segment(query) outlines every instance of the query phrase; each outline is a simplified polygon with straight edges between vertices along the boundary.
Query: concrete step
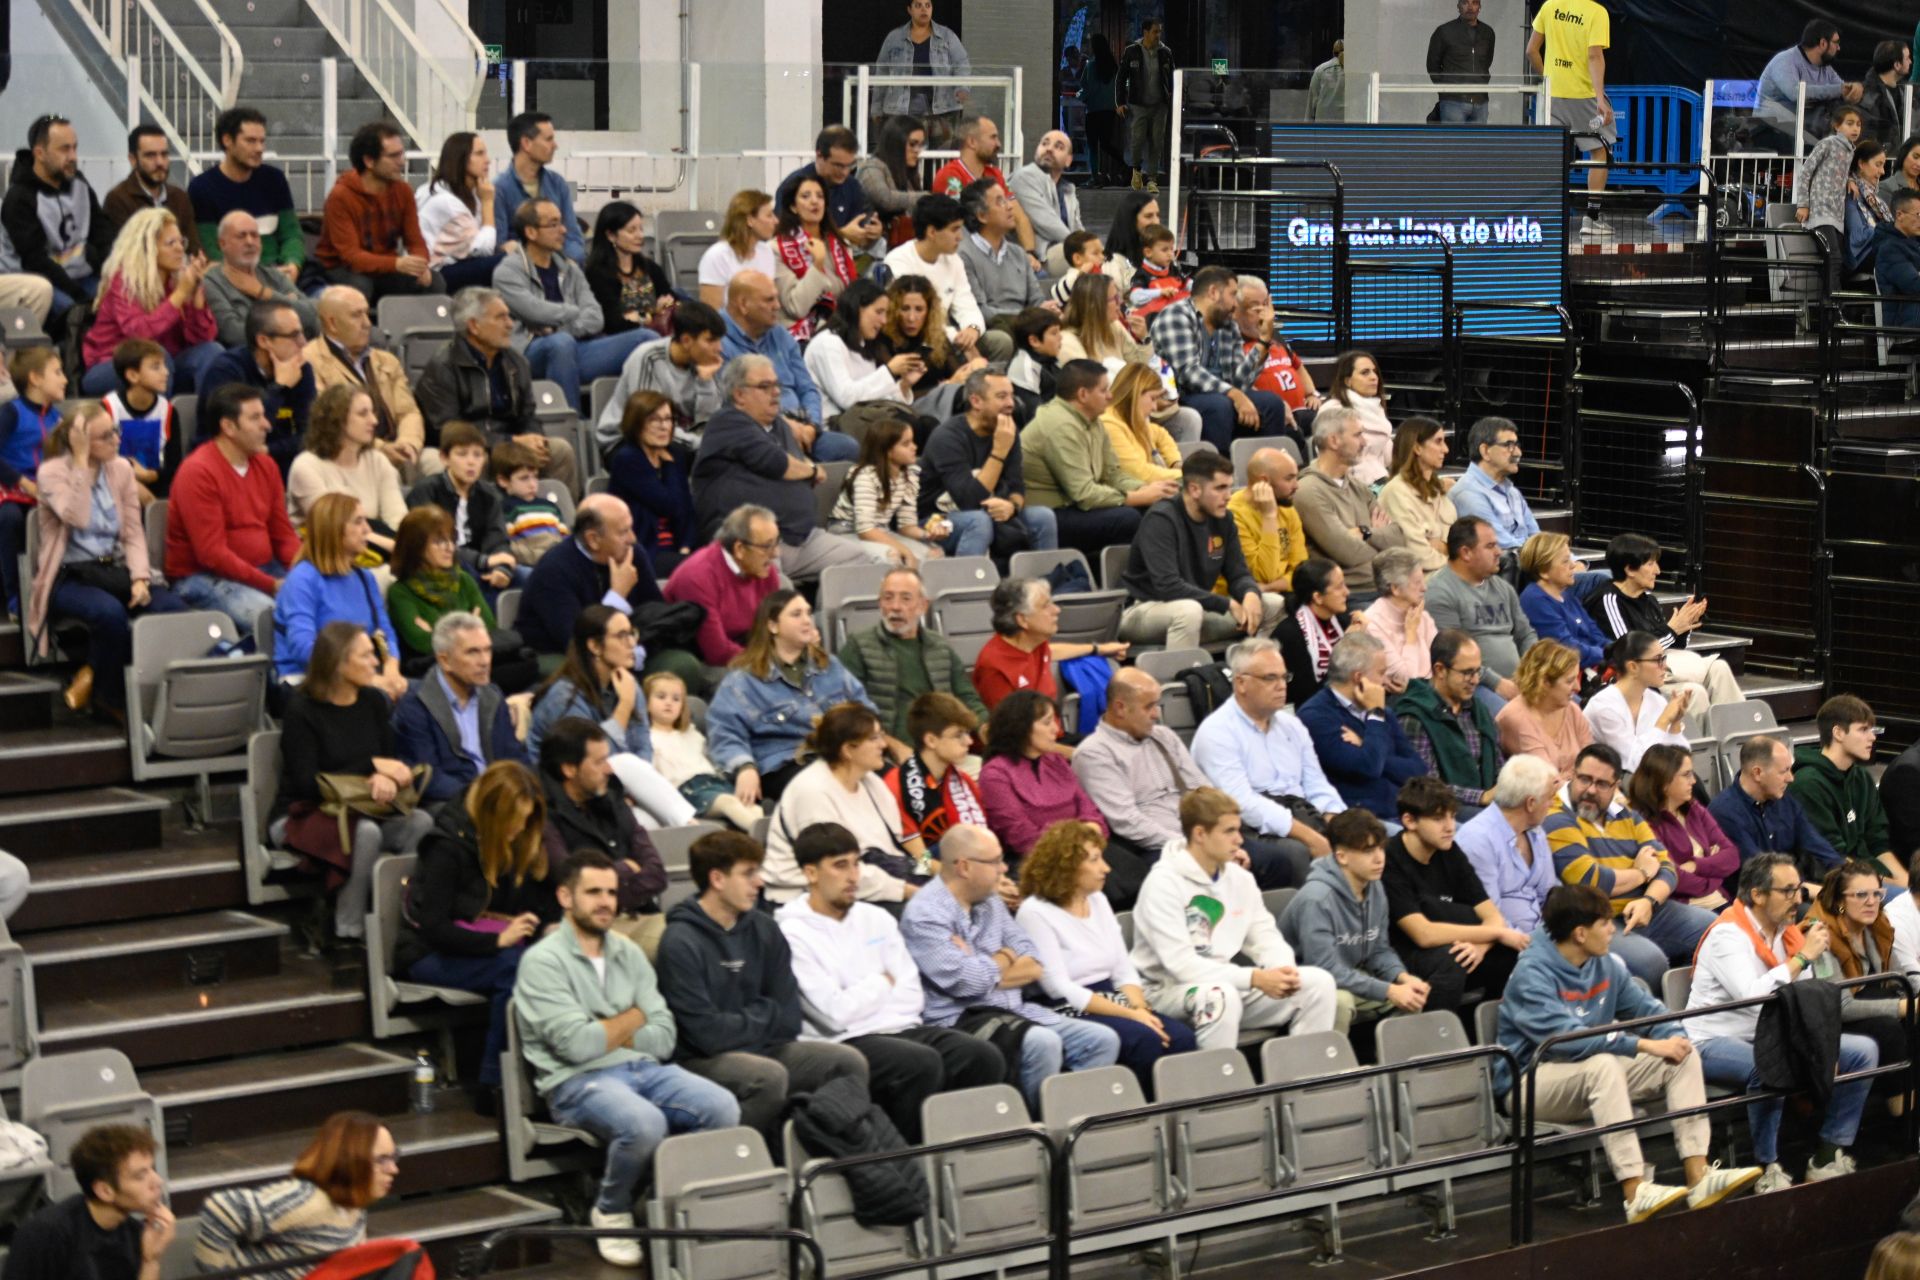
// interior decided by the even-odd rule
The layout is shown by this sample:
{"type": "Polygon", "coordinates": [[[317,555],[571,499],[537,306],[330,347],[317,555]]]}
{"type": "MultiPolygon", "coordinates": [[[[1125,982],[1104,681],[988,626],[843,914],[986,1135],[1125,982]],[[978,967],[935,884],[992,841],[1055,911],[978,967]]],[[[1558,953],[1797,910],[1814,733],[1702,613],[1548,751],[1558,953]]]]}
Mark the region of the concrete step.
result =
{"type": "Polygon", "coordinates": [[[38,887],[38,861],[49,858],[124,853],[157,847],[162,841],[164,819],[171,805],[163,798],[123,787],[108,786],[91,790],[0,797],[0,847],[36,865],[36,891],[38,887]]]}
{"type": "Polygon", "coordinates": [[[36,858],[32,863],[32,893],[8,924],[16,936],[45,930],[246,905],[245,879],[239,856],[237,832],[229,826],[196,833],[169,832],[164,847],[122,852],[36,858]]]}
{"type": "Polygon", "coordinates": [[[47,729],[52,727],[54,701],[61,696],[63,682],[59,679],[27,671],[0,671],[0,724],[13,729],[47,729]]]}
{"type": "MultiPolygon", "coordinates": [[[[298,134],[290,132],[310,125],[317,129],[320,117],[320,89],[316,78],[311,94],[282,98],[254,98],[248,102],[265,113],[270,121],[289,121],[288,131],[276,130],[272,136],[272,146],[298,154],[313,154],[318,150],[297,150],[290,140],[298,134]]],[[[377,98],[341,98],[336,105],[340,135],[344,138],[365,124],[387,118],[386,106],[377,98]]]]}
{"type": "Polygon", "coordinates": [[[131,780],[129,749],[125,730],[88,719],[56,717],[55,727],[44,729],[0,729],[0,795],[41,794],[77,788],[107,786],[131,780]]]}
{"type": "Polygon", "coordinates": [[[165,1119],[170,1157],[197,1146],[253,1137],[271,1131],[310,1130],[336,1111],[353,1108],[383,1115],[400,1114],[408,1109],[412,1059],[369,1044],[347,1043],[146,1072],[141,1084],[160,1101],[165,1119]]]}
{"type": "MultiPolygon", "coordinates": [[[[424,1244],[440,1276],[474,1274],[461,1268],[463,1256],[488,1235],[510,1227],[560,1223],[561,1210],[520,1190],[502,1186],[474,1187],[375,1208],[369,1213],[368,1238],[407,1238],[424,1244]]],[[[551,1254],[545,1245],[508,1243],[496,1256],[501,1265],[518,1265],[523,1258],[528,1264],[547,1260],[551,1254]]],[[[599,1273],[589,1270],[568,1273],[591,1280],[599,1273]]],[[[403,1180],[411,1165],[403,1149],[403,1180]]],[[[630,1278],[637,1273],[627,1269],[620,1274],[630,1278]]]]}
{"type": "MultiPolygon", "coordinates": [[[[263,59],[257,62],[249,59],[243,66],[240,93],[241,100],[250,101],[255,98],[305,98],[311,95],[316,101],[322,91],[322,69],[316,60],[263,59]]],[[[375,96],[350,59],[337,58],[336,77],[337,91],[341,99],[370,98],[375,96]]]]}
{"type": "Polygon", "coordinates": [[[62,1001],[79,1001],[96,991],[111,990],[121,997],[139,992],[208,991],[235,980],[270,977],[279,974],[281,945],[292,933],[287,925],[237,909],[211,913],[132,921],[39,933],[20,939],[34,970],[36,990],[43,1011],[62,1001]]]}
{"type": "Polygon", "coordinates": [[[1740,688],[1747,698],[1766,701],[1772,705],[1777,720],[1783,724],[1814,719],[1824,698],[1825,685],[1821,680],[1774,675],[1748,671],[1739,677],[1740,688]]]}

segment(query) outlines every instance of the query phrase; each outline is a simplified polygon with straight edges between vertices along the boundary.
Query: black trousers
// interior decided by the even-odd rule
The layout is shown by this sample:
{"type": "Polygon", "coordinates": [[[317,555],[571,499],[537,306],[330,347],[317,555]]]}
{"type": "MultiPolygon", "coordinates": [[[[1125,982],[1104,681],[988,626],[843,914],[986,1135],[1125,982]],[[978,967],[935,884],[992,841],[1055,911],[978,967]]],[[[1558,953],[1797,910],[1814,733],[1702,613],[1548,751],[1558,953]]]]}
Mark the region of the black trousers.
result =
{"type": "Polygon", "coordinates": [[[1312,854],[1303,842],[1292,838],[1267,835],[1243,836],[1243,846],[1248,854],[1253,875],[1262,890],[1304,886],[1312,864],[1312,854]]]}
{"type": "Polygon", "coordinates": [[[1099,565],[1101,553],[1106,547],[1131,543],[1138,531],[1142,514],[1141,508],[1122,506],[1092,511],[1084,511],[1069,507],[1054,507],[1060,547],[1081,550],[1090,564],[1099,565]]]}
{"type": "Polygon", "coordinates": [[[1448,946],[1419,949],[1409,947],[1398,951],[1408,972],[1428,982],[1432,988],[1425,1008],[1431,1010],[1463,1008],[1468,991],[1477,991],[1486,999],[1500,999],[1519,954],[1510,948],[1496,943],[1489,950],[1479,965],[1469,974],[1452,955],[1448,946]]]}
{"type": "Polygon", "coordinates": [[[918,1144],[922,1140],[921,1107],[925,1099],[939,1092],[999,1083],[1007,1077],[1002,1055],[990,1043],[950,1027],[916,1026],[899,1032],[855,1037],[843,1042],[866,1057],[869,1070],[869,1093],[874,1102],[883,1108],[909,1144],[918,1144]]]}

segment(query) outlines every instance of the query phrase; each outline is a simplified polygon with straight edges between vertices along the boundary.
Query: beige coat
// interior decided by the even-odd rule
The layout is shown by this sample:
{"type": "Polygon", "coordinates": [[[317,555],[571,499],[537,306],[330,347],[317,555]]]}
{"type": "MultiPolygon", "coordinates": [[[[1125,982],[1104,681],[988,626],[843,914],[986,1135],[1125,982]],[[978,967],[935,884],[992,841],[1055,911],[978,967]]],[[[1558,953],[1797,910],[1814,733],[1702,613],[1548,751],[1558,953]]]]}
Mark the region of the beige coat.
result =
{"type": "MultiPolygon", "coordinates": [[[[410,444],[418,451],[424,448],[426,439],[423,416],[408,383],[403,365],[396,355],[374,348],[367,357],[374,384],[392,419],[397,443],[410,444]]],[[[341,383],[359,385],[359,380],[322,336],[309,342],[302,351],[315,373],[316,394],[341,383]]]]}
{"type": "MultiPolygon", "coordinates": [[[[34,568],[26,615],[28,631],[42,656],[49,651],[50,628],[46,627],[48,602],[67,549],[71,529],[85,526],[91,517],[91,479],[89,469],[75,466],[70,453],[46,456],[38,468],[39,503],[33,515],[39,523],[39,559],[34,568]]],[[[131,578],[135,581],[151,581],[151,562],[144,524],[144,514],[131,461],[117,456],[105,464],[106,479],[119,511],[122,553],[131,578]]]]}

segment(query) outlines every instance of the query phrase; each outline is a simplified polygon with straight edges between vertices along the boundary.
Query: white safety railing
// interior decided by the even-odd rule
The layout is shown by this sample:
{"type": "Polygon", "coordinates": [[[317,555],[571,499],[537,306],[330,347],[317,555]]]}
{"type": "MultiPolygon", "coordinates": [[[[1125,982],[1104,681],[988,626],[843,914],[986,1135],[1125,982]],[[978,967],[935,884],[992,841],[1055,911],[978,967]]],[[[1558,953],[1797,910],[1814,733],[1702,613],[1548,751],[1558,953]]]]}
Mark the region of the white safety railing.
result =
{"type": "MultiPolygon", "coordinates": [[[[876,73],[871,65],[861,64],[843,84],[843,120],[849,120],[857,138],[861,155],[871,153],[869,131],[873,113],[873,90],[892,87],[921,88],[998,89],[1006,94],[1004,116],[1005,142],[1001,167],[1007,172],[1027,159],[1022,122],[1024,68],[1013,66],[1009,75],[943,76],[931,84],[926,76],[876,73]]],[[[959,155],[958,150],[923,150],[922,159],[942,163],[959,155]]]]}
{"type": "Polygon", "coordinates": [[[1440,86],[1432,82],[1397,82],[1384,80],[1379,70],[1368,75],[1365,123],[1408,123],[1425,118],[1425,106],[1431,105],[1441,92],[1471,92],[1489,97],[1489,120],[1494,123],[1551,124],[1551,89],[1544,80],[1528,83],[1514,82],[1440,86]],[[1421,110],[1409,119],[1388,119],[1398,115],[1383,104],[1400,96],[1412,97],[1422,104],[1421,110]],[[1506,98],[1518,99],[1518,108],[1512,121],[1495,118],[1494,101],[1506,98]]]}
{"type": "Polygon", "coordinates": [[[142,107],[167,134],[173,147],[182,155],[214,150],[216,117],[237,100],[244,60],[238,41],[207,0],[192,0],[217,40],[218,64],[208,69],[191,52],[152,0],[69,0],[79,21],[126,77],[130,118],[142,107]]]}
{"type": "Polygon", "coordinates": [[[474,129],[478,104],[486,77],[487,58],[485,46],[448,0],[435,0],[448,28],[460,34],[464,56],[447,57],[434,54],[388,0],[307,0],[308,6],[375,91],[414,146],[436,153],[449,133],[474,129]]]}

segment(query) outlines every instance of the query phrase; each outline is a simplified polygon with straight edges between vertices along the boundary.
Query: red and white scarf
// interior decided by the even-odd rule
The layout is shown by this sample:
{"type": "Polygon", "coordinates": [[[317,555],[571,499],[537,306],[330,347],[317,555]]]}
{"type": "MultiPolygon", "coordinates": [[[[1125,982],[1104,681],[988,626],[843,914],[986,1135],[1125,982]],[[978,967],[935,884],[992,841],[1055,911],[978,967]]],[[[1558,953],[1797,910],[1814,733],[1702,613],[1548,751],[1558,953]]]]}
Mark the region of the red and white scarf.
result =
{"type": "MultiPolygon", "coordinates": [[[[797,227],[793,232],[775,238],[774,247],[781,260],[797,278],[804,278],[815,265],[805,230],[797,227]]],[[[837,302],[837,290],[831,290],[823,294],[812,310],[789,326],[789,331],[797,341],[805,342],[821,329],[833,313],[837,302]]],[[[856,277],[857,271],[852,254],[838,236],[826,236],[825,240],[834,274],[840,280],[849,282],[856,277]]]]}
{"type": "Polygon", "coordinates": [[[1330,666],[1331,648],[1344,634],[1345,629],[1338,616],[1323,623],[1307,604],[1302,604],[1295,615],[1313,660],[1316,679],[1324,681],[1330,666]],[[1333,634],[1330,638],[1327,632],[1330,628],[1333,634]]]}

